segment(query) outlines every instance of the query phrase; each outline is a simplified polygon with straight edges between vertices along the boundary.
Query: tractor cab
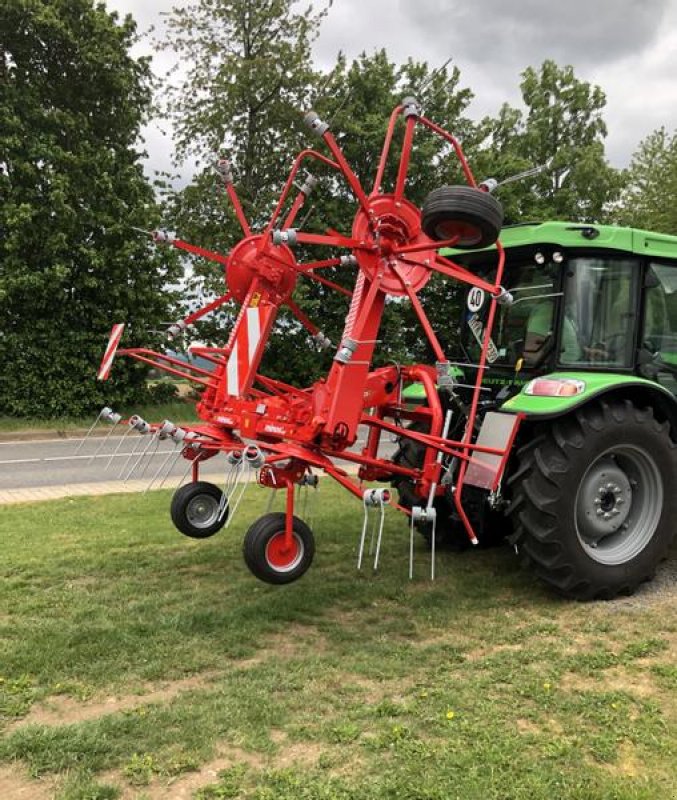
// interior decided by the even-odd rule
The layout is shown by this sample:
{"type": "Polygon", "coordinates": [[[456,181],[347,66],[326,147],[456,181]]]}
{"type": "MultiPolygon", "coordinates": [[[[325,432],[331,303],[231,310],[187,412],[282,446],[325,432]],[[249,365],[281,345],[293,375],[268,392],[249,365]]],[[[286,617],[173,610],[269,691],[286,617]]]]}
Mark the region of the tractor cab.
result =
{"type": "MultiPolygon", "coordinates": [[[[501,238],[506,254],[504,282],[514,299],[513,304],[499,306],[488,356],[489,366],[484,383],[489,387],[512,386],[518,388],[534,377],[553,372],[636,374],[657,381],[677,395],[677,238],[607,226],[582,226],[551,222],[504,228],[501,238]]],[[[467,292],[458,339],[457,363],[477,364],[490,301],[482,291],[473,287],[467,292]]],[[[482,277],[488,277],[495,268],[497,254],[494,248],[478,252],[449,254],[454,259],[482,277]]]]}

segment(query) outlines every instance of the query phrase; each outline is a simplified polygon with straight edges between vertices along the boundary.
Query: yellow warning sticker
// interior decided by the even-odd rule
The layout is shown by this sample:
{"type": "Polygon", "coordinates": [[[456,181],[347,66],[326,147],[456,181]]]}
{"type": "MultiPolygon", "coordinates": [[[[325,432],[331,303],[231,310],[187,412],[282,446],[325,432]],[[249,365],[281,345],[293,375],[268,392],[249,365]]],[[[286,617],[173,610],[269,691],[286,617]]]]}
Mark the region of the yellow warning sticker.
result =
{"type": "Polygon", "coordinates": [[[260,302],[261,298],[261,293],[257,292],[252,295],[252,297],[250,303],[250,307],[254,308],[258,306],[260,302]]]}

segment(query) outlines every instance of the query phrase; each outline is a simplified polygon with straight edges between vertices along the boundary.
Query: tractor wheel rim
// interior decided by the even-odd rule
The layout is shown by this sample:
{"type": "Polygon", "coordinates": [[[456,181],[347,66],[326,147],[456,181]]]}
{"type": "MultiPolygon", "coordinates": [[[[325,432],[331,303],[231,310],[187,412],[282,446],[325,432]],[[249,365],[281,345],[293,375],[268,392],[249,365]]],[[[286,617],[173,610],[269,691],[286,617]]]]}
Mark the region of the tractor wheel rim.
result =
{"type": "Polygon", "coordinates": [[[217,521],[219,514],[219,503],[216,498],[206,494],[201,494],[194,497],[187,503],[185,515],[187,519],[193,527],[200,529],[209,527],[217,521]]]}
{"type": "Polygon", "coordinates": [[[272,536],[266,545],[265,554],[266,561],[271,568],[279,573],[286,573],[295,569],[302,561],[304,554],[304,545],[302,540],[296,532],[293,532],[290,548],[285,546],[285,533],[282,531],[272,536]]]}
{"type": "Polygon", "coordinates": [[[652,539],[660,521],[664,491],[661,474],[652,456],[643,448],[633,445],[623,445],[609,449],[599,456],[587,470],[579,486],[575,503],[575,521],[578,538],[588,556],[598,563],[610,566],[624,565],[642,552],[652,539]]]}

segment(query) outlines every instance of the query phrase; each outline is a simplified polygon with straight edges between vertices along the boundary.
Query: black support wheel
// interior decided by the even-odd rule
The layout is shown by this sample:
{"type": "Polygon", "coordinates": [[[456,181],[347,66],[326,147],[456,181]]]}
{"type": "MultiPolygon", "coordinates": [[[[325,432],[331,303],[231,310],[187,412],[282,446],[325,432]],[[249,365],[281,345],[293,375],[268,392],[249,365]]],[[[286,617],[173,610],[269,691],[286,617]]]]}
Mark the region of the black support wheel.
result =
{"type": "Polygon", "coordinates": [[[307,571],[313,560],[315,548],[313,533],[308,525],[296,516],[292,517],[292,538],[291,545],[287,546],[285,540],[285,512],[273,512],[264,515],[254,522],[245,535],[243,546],[244,560],[251,572],[262,581],[273,584],[284,584],[296,581],[307,571]]]}
{"type": "Polygon", "coordinates": [[[671,438],[668,423],[658,423],[650,409],[640,409],[630,402],[595,403],[550,424],[519,452],[519,467],[509,480],[512,502],[508,513],[513,517],[516,529],[512,538],[542,579],[562,595],[578,599],[608,599],[633,592],[641,583],[652,578],[659,562],[667,553],[676,530],[677,508],[677,448],[671,438]]]}
{"type": "Polygon", "coordinates": [[[494,244],[499,236],[503,221],[503,210],[501,204],[490,194],[474,187],[466,186],[442,186],[429,193],[422,206],[422,230],[432,239],[439,242],[459,236],[455,247],[462,249],[483,248],[494,244]]]}
{"type": "Polygon", "coordinates": [[[222,509],[223,491],[213,483],[198,481],[180,486],[173,495],[170,511],[172,522],[181,533],[191,538],[200,539],[208,538],[218,532],[224,525],[228,517],[228,504],[222,509]]]}

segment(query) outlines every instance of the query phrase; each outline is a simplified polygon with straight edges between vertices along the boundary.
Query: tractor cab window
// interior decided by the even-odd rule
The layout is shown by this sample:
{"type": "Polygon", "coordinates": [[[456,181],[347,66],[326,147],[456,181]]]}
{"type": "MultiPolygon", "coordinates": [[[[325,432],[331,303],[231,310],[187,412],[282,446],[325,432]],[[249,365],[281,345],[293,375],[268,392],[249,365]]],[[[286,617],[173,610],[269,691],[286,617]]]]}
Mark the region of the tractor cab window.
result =
{"type": "MultiPolygon", "coordinates": [[[[513,369],[519,358],[523,359],[524,368],[538,368],[555,350],[555,324],[557,304],[560,298],[555,283],[559,266],[549,262],[541,264],[531,261],[521,264],[509,264],[504,275],[504,283],[514,298],[513,305],[498,305],[492,336],[493,344],[488,353],[491,366],[513,369]]],[[[485,298],[480,308],[475,301],[478,293],[476,289],[469,289],[467,297],[466,322],[463,338],[468,356],[476,362],[478,355],[489,303],[485,298]]]]}
{"type": "Polygon", "coordinates": [[[648,377],[658,380],[677,394],[677,267],[665,264],[651,263],[646,273],[642,333],[640,343],[640,371],[648,377]]]}
{"type": "Polygon", "coordinates": [[[637,314],[636,305],[639,262],[635,259],[602,256],[598,257],[580,257],[571,259],[565,266],[564,295],[559,354],[559,363],[564,366],[597,367],[630,367],[633,361],[635,323],[637,314]]]}

